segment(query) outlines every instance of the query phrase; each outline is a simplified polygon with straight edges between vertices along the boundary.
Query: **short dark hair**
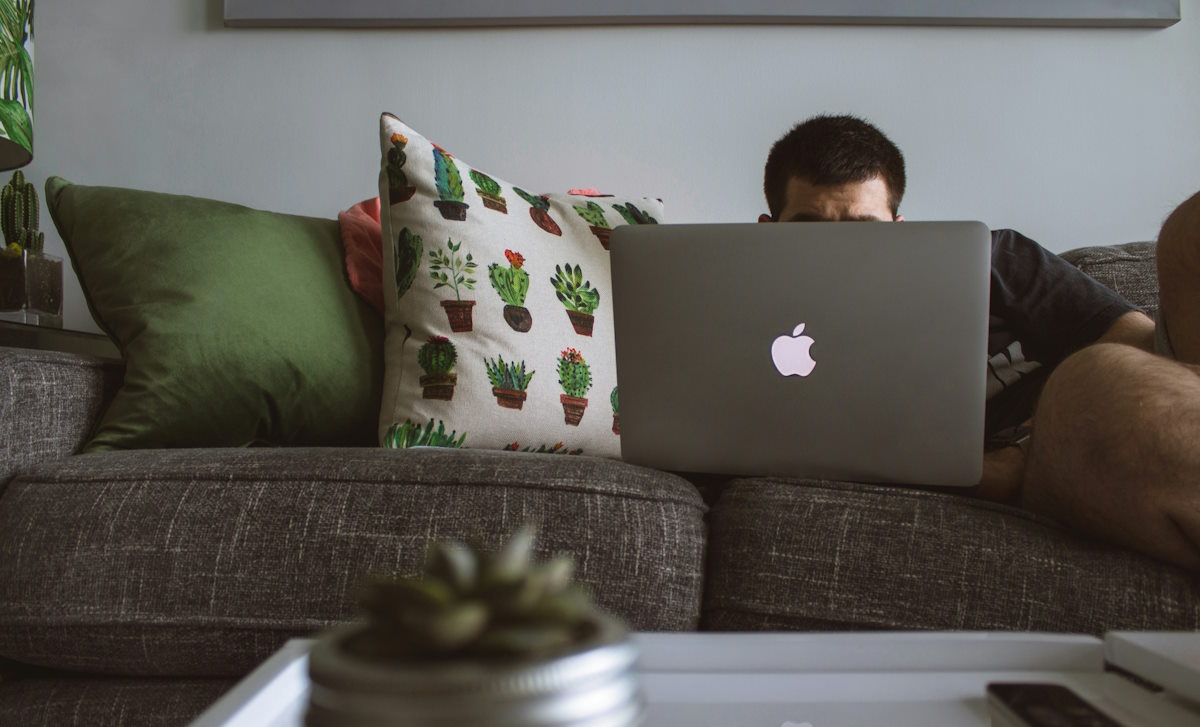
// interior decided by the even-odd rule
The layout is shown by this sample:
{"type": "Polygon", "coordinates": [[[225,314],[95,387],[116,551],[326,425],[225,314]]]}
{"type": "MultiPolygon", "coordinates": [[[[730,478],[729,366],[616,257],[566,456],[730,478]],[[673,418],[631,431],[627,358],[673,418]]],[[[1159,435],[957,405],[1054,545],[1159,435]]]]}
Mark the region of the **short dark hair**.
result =
{"type": "Polygon", "coordinates": [[[905,190],[905,168],[903,156],[898,147],[876,127],[863,119],[848,115],[831,116],[822,115],[813,117],[795,126],[772,146],[766,162],[764,174],[764,192],[772,218],[777,219],[785,204],[786,188],[791,177],[799,177],[815,185],[836,185],[867,181],[876,177],[882,178],[888,189],[888,202],[894,218],[905,190]]]}

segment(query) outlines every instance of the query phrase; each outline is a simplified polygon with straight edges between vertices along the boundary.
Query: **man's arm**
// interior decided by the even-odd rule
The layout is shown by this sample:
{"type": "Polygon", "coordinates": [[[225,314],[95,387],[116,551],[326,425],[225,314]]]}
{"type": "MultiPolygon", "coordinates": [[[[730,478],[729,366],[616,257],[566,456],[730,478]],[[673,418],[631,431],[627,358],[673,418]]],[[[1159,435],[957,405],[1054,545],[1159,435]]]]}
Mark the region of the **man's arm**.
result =
{"type": "Polygon", "coordinates": [[[1124,314],[1115,320],[1096,343],[1119,343],[1132,346],[1150,352],[1154,352],[1154,337],[1155,325],[1153,320],[1143,313],[1135,311],[1124,314]]]}

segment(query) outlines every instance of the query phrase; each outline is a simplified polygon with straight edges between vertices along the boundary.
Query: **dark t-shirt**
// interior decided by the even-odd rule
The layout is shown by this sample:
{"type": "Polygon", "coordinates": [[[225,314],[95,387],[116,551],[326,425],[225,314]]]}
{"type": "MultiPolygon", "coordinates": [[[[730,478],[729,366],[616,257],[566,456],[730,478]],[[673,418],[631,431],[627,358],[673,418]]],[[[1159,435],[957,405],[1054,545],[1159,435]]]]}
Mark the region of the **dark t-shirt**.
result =
{"type": "Polygon", "coordinates": [[[1071,353],[1095,341],[1122,315],[1139,309],[1111,290],[1028,238],[1012,229],[992,231],[992,257],[988,351],[986,432],[989,441],[1004,438],[1007,430],[1020,424],[1031,416],[1036,399],[1050,371],[1071,353]]]}

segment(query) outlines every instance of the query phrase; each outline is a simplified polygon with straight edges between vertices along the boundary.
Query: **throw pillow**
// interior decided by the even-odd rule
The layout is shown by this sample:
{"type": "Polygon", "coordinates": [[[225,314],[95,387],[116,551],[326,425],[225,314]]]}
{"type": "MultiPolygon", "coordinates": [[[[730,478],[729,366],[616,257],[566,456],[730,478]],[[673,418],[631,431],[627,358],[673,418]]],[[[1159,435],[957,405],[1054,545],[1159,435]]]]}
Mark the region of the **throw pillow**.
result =
{"type": "Polygon", "coordinates": [[[381,117],[382,166],[380,180],[386,334],[386,372],[378,432],[385,447],[422,445],[502,449],[620,457],[619,424],[608,243],[612,227],[627,223],[653,223],[662,219],[662,202],[648,197],[623,198],[585,194],[537,194],[468,165],[388,113],[381,117]]]}
{"type": "Polygon", "coordinates": [[[346,268],[351,287],[375,309],[381,317],[385,314],[382,290],[382,248],[379,197],[363,201],[339,213],[338,218],[345,255],[346,268]]]}
{"type": "Polygon", "coordinates": [[[127,189],[74,185],[58,177],[46,182],[46,199],[53,221],[63,239],[92,314],[122,352],[126,367],[124,381],[84,450],[252,445],[368,445],[374,442],[382,375],[382,326],[379,317],[349,288],[344,275],[337,221],[265,212],[217,201],[127,189]]]}

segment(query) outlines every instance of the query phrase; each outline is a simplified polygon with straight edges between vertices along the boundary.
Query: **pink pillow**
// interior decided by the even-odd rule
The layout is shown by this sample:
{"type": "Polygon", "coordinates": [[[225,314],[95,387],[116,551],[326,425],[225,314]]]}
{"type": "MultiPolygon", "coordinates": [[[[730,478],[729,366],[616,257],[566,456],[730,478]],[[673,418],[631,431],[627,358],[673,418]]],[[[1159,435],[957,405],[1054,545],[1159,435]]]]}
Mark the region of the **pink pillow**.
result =
{"type": "Polygon", "coordinates": [[[382,238],[380,218],[380,201],[378,197],[365,200],[338,214],[345,255],[347,273],[352,289],[369,303],[383,316],[384,308],[382,289],[382,238]]]}

